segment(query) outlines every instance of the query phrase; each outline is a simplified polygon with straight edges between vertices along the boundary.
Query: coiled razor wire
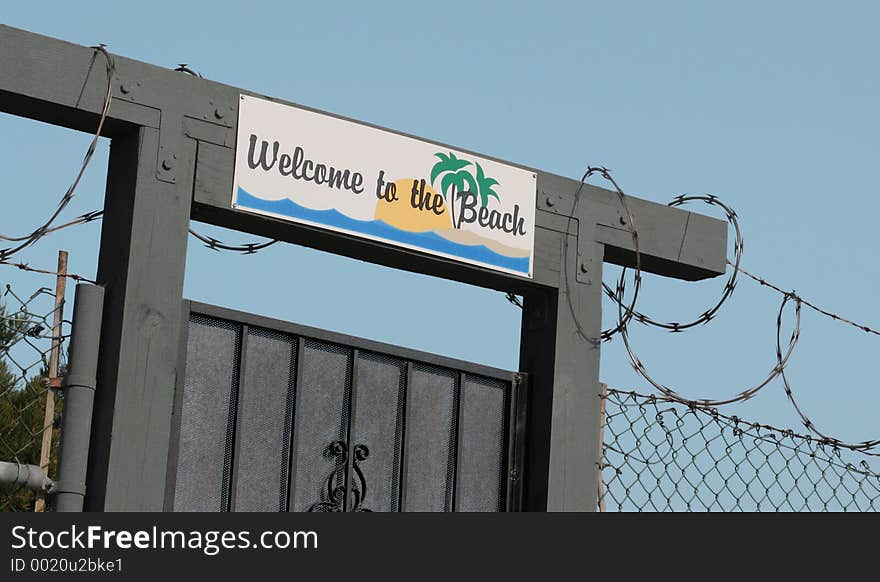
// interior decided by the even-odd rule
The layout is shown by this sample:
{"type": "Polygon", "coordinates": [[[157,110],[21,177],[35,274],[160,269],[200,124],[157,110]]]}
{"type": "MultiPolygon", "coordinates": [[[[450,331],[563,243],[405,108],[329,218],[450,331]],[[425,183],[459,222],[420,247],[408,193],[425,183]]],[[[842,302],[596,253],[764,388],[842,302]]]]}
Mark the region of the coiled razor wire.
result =
{"type": "MultiPolygon", "coordinates": [[[[585,332],[574,307],[571,297],[570,269],[568,268],[569,236],[564,236],[563,252],[564,278],[567,304],[575,323],[577,333],[583,339],[595,345],[603,341],[609,341],[615,334],[620,333],[633,316],[635,306],[642,281],[641,260],[638,232],[635,226],[635,219],[626,202],[626,195],[617,183],[607,168],[599,166],[588,166],[575,191],[572,209],[567,220],[566,233],[570,232],[572,220],[576,214],[580,201],[583,187],[588,179],[595,174],[599,175],[613,186],[623,210],[626,214],[628,221],[627,225],[632,239],[636,263],[633,276],[633,293],[630,303],[614,328],[602,331],[598,339],[585,332]]],[[[625,269],[621,274],[617,287],[622,303],[625,284],[625,269]]]]}
{"type": "MultiPolygon", "coordinates": [[[[880,439],[853,443],[847,443],[821,433],[797,404],[787,378],[784,374],[789,359],[800,337],[802,305],[806,305],[818,313],[871,334],[880,335],[878,331],[864,324],[860,324],[817,306],[793,292],[787,291],[744,269],[741,265],[744,246],[742,233],[736,212],[714,195],[693,196],[681,195],[674,198],[667,206],[675,207],[697,201],[721,208],[735,233],[734,260],[725,260],[732,269],[718,301],[692,321],[684,323],[660,321],[635,309],[641,282],[641,259],[634,219],[626,204],[625,195],[607,168],[589,166],[574,193],[574,202],[567,226],[568,231],[579,204],[583,185],[590,176],[598,173],[612,184],[629,219],[629,228],[633,241],[636,259],[633,296],[628,305],[624,302],[627,268],[623,269],[615,289],[602,282],[603,292],[619,307],[616,327],[602,331],[601,339],[607,341],[620,334],[631,362],[638,374],[668,399],[689,405],[718,406],[748,400],[778,377],[782,377],[787,396],[807,428],[826,442],[844,448],[865,452],[880,446],[880,439]],[[777,317],[777,362],[763,381],[731,397],[723,399],[687,398],[652,377],[636,353],[630,341],[627,324],[632,320],[676,333],[709,323],[732,296],[740,272],[759,283],[782,294],[783,298],[777,317]],[[796,322],[784,354],[781,348],[781,335],[782,315],[789,300],[794,302],[796,322]]],[[[595,344],[599,342],[585,333],[570,299],[570,273],[566,267],[564,279],[568,304],[580,336],[595,344]]],[[[522,304],[513,293],[506,293],[506,300],[522,309],[522,304]]],[[[569,242],[566,236],[563,249],[564,262],[566,266],[569,242]]]]}
{"type": "Polygon", "coordinates": [[[880,439],[868,440],[857,443],[849,443],[825,434],[818,429],[815,424],[802,410],[795,398],[788,379],[784,371],[784,365],[781,364],[782,357],[780,343],[779,327],[777,329],[776,347],[777,353],[777,359],[780,363],[780,369],[779,374],[781,377],[786,395],[802,422],[805,428],[820,438],[822,442],[841,448],[857,451],[861,451],[872,456],[880,456],[880,453],[868,453],[880,445],[880,439]]]}
{"type": "MultiPolygon", "coordinates": [[[[713,195],[697,196],[686,196],[682,195],[673,199],[667,206],[674,207],[681,206],[690,202],[699,201],[714,206],[720,207],[725,213],[728,223],[733,227],[735,234],[734,255],[733,268],[729,277],[723,288],[721,296],[717,303],[705,311],[692,321],[686,323],[658,321],[640,312],[633,310],[631,315],[639,322],[651,326],[668,330],[672,332],[680,332],[710,322],[728,299],[732,296],[736,283],[743,252],[743,238],[735,211],[713,195]]],[[[619,302],[619,291],[612,291],[608,285],[603,282],[603,289],[606,295],[615,302],[619,302]]],[[[627,310],[632,309],[633,305],[627,310]]]]}
{"type": "Polygon", "coordinates": [[[801,315],[800,300],[790,295],[786,295],[781,303],[777,319],[777,334],[780,333],[783,312],[787,303],[792,299],[795,304],[795,327],[792,332],[786,352],[784,356],[779,351],[779,357],[776,364],[763,381],[731,397],[722,399],[698,398],[688,398],[681,395],[671,388],[656,380],[650,375],[631,345],[628,330],[625,325],[621,330],[621,336],[626,350],[637,373],[659,391],[671,399],[686,404],[694,403],[706,406],[719,406],[747,400],[751,398],[777,377],[781,375],[800,337],[801,315]]]}
{"type": "Polygon", "coordinates": [[[82,178],[96,150],[110,107],[112,100],[113,77],[115,70],[115,63],[103,44],[93,47],[94,51],[92,61],[93,65],[99,52],[106,60],[107,80],[107,87],[99,120],[94,136],[84,156],[79,170],[73,181],[59,202],[55,210],[43,224],[29,234],[17,237],[0,234],[0,240],[21,244],[0,250],[0,260],[5,261],[22,250],[34,244],[47,234],[61,229],[95,220],[101,214],[89,213],[83,215],[75,220],[53,228],[54,222],[74,197],[74,193],[82,178]]]}

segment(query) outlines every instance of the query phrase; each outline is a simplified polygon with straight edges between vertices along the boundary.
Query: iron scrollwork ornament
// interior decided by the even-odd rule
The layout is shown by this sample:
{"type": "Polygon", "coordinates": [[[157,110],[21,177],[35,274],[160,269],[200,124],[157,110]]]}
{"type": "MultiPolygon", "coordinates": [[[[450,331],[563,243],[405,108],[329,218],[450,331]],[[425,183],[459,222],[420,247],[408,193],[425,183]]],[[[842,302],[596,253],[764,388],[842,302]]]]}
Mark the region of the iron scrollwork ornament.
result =
{"type": "MultiPolygon", "coordinates": [[[[327,478],[326,493],[326,500],[320,501],[314,504],[309,508],[309,512],[346,512],[346,486],[335,484],[341,479],[345,484],[345,474],[347,466],[349,447],[344,441],[334,441],[329,446],[327,450],[330,456],[336,459],[336,467],[327,478]]],[[[369,458],[369,450],[366,445],[358,444],[353,447],[352,469],[355,479],[351,485],[352,502],[350,512],[370,512],[372,510],[362,507],[362,504],[366,496],[367,488],[365,478],[359,464],[369,458]]]]}

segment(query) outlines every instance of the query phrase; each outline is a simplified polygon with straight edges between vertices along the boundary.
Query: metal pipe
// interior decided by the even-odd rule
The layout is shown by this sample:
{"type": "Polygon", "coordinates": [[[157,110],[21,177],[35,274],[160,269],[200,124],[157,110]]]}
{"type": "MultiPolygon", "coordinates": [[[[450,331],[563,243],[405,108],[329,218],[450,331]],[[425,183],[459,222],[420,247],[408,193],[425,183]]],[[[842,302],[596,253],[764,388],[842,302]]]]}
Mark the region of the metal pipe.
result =
{"type": "Polygon", "coordinates": [[[96,380],[97,363],[103,310],[104,289],[96,285],[81,283],[76,288],[68,370],[64,380],[64,406],[61,436],[61,449],[56,490],[56,510],[60,512],[81,512],[83,508],[88,455],[96,380]]]}
{"type": "Polygon", "coordinates": [[[11,462],[0,461],[0,483],[7,485],[23,486],[29,489],[49,493],[53,491],[55,484],[45,473],[39,466],[34,465],[11,462]]]}

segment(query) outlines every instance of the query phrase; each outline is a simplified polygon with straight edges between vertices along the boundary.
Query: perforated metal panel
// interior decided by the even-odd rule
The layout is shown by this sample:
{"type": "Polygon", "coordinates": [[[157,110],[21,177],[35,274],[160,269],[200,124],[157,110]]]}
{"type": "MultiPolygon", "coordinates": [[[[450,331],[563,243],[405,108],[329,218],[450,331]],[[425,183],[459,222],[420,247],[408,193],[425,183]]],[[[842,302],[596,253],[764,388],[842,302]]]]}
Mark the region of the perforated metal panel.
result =
{"type": "Polygon", "coordinates": [[[303,348],[298,388],[299,396],[295,413],[293,464],[290,507],[292,511],[307,511],[316,503],[332,501],[325,485],[331,477],[335,487],[343,486],[342,475],[339,471],[344,462],[341,457],[333,456],[329,448],[332,443],[348,441],[348,406],[351,390],[351,350],[339,345],[307,339],[302,342],[303,348]]]}
{"type": "Polygon", "coordinates": [[[184,342],[185,368],[177,393],[167,508],[179,511],[493,511],[519,508],[519,466],[525,400],[521,375],[366,340],[200,304],[185,303],[190,312],[188,336],[184,342]]]}
{"type": "Polygon", "coordinates": [[[452,481],[454,477],[456,412],[458,385],[456,371],[416,363],[412,365],[408,385],[407,420],[413,429],[407,432],[404,453],[407,459],[404,473],[405,485],[403,510],[408,511],[450,511],[452,507],[452,481]]]}
{"type": "Polygon", "coordinates": [[[240,338],[240,326],[232,322],[192,314],[187,345],[187,369],[192,372],[185,376],[179,419],[178,469],[175,487],[174,510],[207,511],[226,510],[229,470],[232,458],[232,441],[230,417],[234,414],[234,400],[238,385],[240,338]],[[205,496],[204,483],[215,483],[214,494],[205,496]]]}
{"type": "Polygon", "coordinates": [[[505,462],[495,451],[503,447],[505,439],[506,395],[506,385],[500,381],[464,374],[461,391],[461,420],[458,430],[459,439],[458,476],[456,495],[456,511],[499,511],[503,500],[504,472],[505,462]]]}
{"type": "Polygon", "coordinates": [[[233,496],[233,511],[279,511],[287,506],[289,462],[290,419],[295,391],[297,343],[291,336],[250,326],[244,336],[242,359],[245,363],[239,388],[233,496]]]}
{"type": "Polygon", "coordinates": [[[401,448],[404,414],[403,406],[406,398],[406,362],[402,359],[371,352],[359,352],[356,383],[357,387],[357,397],[352,440],[356,444],[366,444],[369,448],[369,456],[360,466],[368,486],[363,506],[374,511],[397,511],[399,507],[399,488],[402,453],[401,448]]]}

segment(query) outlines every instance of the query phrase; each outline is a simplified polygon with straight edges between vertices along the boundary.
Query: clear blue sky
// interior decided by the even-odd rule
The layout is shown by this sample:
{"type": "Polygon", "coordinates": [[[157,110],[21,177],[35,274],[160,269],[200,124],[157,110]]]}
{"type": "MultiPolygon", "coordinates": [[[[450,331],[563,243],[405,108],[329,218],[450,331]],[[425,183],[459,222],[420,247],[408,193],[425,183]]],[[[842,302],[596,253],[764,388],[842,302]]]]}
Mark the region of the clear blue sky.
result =
{"type": "MultiPolygon", "coordinates": [[[[359,2],[193,3],[165,2],[6,3],[0,22],[83,44],[106,43],[112,52],[171,68],[183,62],[212,79],[576,178],[588,164],[608,166],[627,193],[664,203],[677,194],[716,194],[739,211],[745,238],[744,266],[839,313],[879,327],[880,270],[875,260],[880,142],[880,76],[878,70],[880,8],[876,3],[778,2],[541,2],[359,2]]],[[[517,367],[520,313],[500,293],[395,271],[281,244],[253,257],[210,252],[190,239],[185,292],[190,298],[506,368],[517,367]],[[455,309],[422,309],[424,305],[456,305],[455,309]]],[[[651,372],[689,397],[722,397],[762,379],[774,364],[775,315],[781,298],[743,279],[732,300],[709,327],[674,336],[651,329],[633,327],[632,340],[651,372]]],[[[880,398],[874,366],[879,339],[804,312],[802,343],[791,359],[790,379],[804,406],[820,427],[844,439],[877,438],[880,398]]],[[[31,230],[51,209],[74,175],[89,136],[0,114],[0,165],[4,186],[0,232],[19,234],[31,230]]],[[[639,307],[666,320],[690,320],[715,301],[723,281],[684,283],[647,276],[639,307]]],[[[52,236],[20,257],[37,266],[53,266],[58,247],[71,251],[71,271],[94,276],[100,225],[92,224],[52,236]]],[[[779,383],[773,383],[751,402],[728,409],[748,419],[798,428],[779,383]]],[[[67,215],[102,207],[108,143],[104,141],[67,215]]],[[[601,377],[612,386],[650,390],[633,372],[618,340],[603,348],[601,377]]],[[[33,290],[52,281],[3,268],[0,281],[33,290]]],[[[241,242],[249,236],[223,231],[222,238],[241,242]]],[[[606,305],[609,325],[616,312],[606,305]]]]}

